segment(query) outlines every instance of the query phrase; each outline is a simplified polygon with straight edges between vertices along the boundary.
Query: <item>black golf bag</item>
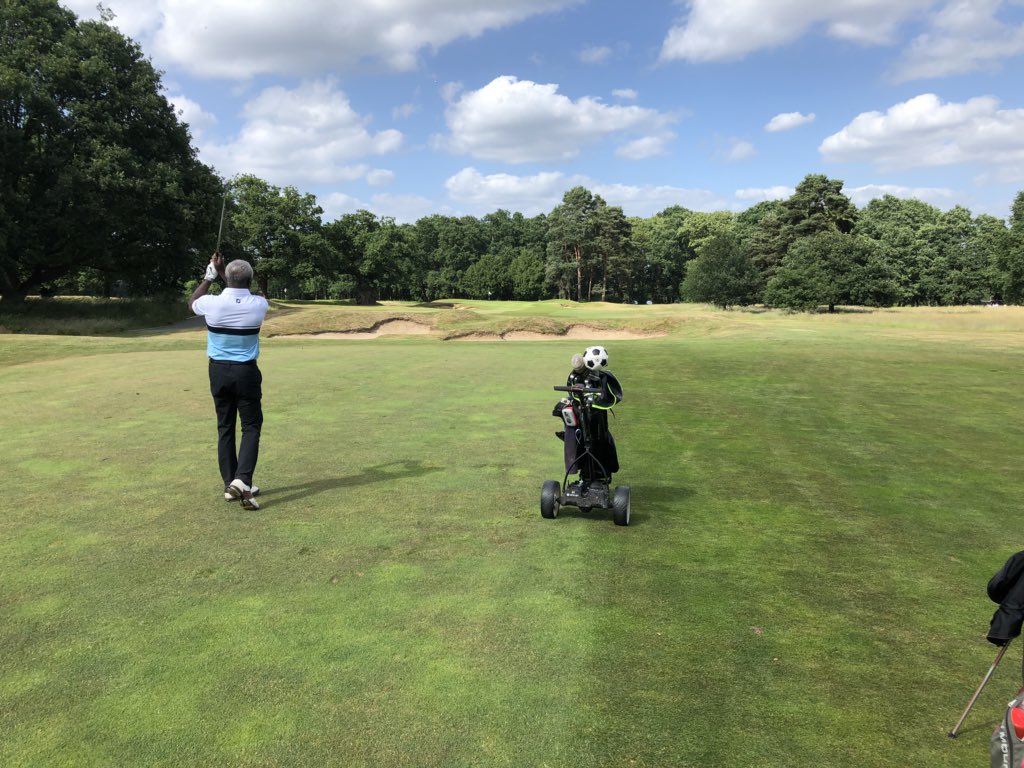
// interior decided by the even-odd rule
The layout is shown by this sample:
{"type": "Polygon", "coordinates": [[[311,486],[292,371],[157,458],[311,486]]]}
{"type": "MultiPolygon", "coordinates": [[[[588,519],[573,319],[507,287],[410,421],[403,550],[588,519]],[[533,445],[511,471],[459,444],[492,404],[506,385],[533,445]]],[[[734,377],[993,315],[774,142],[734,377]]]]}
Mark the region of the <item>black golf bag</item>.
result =
{"type": "Polygon", "coordinates": [[[579,472],[583,481],[600,480],[608,482],[619,467],[614,439],[608,427],[608,414],[612,407],[622,400],[622,388],[614,375],[606,371],[594,372],[570,372],[566,386],[600,389],[601,393],[579,394],[575,393],[556,404],[552,415],[561,417],[565,426],[564,433],[557,433],[564,441],[564,462],[567,475],[579,472]],[[588,420],[591,443],[590,450],[585,452],[583,420],[588,420]]]}
{"type": "Polygon", "coordinates": [[[996,646],[1003,646],[1021,634],[1022,624],[1024,624],[1024,563],[1024,550],[1010,557],[999,571],[992,577],[987,587],[987,593],[991,600],[999,605],[991,621],[987,639],[996,646]]]}
{"type": "MultiPolygon", "coordinates": [[[[970,700],[960,719],[948,735],[955,738],[982,691],[991,678],[1012,640],[1020,635],[1024,621],[1024,550],[1011,556],[997,573],[990,580],[987,586],[988,597],[999,605],[991,620],[987,640],[1000,648],[995,659],[970,700]]],[[[992,733],[991,748],[992,766],[1024,768],[1024,750],[1021,743],[1024,737],[1024,687],[1008,707],[1003,723],[992,733]]]]}
{"type": "MultiPolygon", "coordinates": [[[[1011,556],[1000,570],[992,577],[987,587],[988,596],[999,605],[991,621],[987,639],[997,646],[1004,646],[1021,634],[1024,616],[1024,550],[1011,556]]],[[[1024,764],[1024,689],[1022,689],[1008,705],[1002,720],[993,733],[990,742],[990,756],[992,768],[1021,768],[1024,764]]]]}

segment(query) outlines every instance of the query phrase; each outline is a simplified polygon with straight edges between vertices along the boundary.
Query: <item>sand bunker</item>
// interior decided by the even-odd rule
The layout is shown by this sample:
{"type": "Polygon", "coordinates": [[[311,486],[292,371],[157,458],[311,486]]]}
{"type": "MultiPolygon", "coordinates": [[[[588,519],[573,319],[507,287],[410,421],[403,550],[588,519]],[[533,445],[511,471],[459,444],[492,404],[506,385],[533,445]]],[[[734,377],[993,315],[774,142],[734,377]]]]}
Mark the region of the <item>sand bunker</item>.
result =
{"type": "Polygon", "coordinates": [[[502,341],[503,337],[500,335],[492,333],[476,332],[466,334],[449,338],[450,341],[502,341]]]}
{"type": "Polygon", "coordinates": [[[575,325],[570,327],[564,335],[551,334],[523,331],[513,331],[505,334],[501,337],[506,340],[524,340],[537,341],[575,339],[588,339],[597,341],[606,340],[631,340],[651,338],[666,335],[661,333],[620,330],[600,329],[582,325],[575,325]]]}
{"type": "MultiPolygon", "coordinates": [[[[621,330],[599,329],[584,325],[573,325],[563,334],[550,334],[527,331],[512,331],[501,334],[490,332],[472,332],[448,339],[454,341],[552,341],[585,339],[594,341],[615,340],[633,340],[651,338],[665,335],[664,333],[621,330]]],[[[282,334],[276,338],[311,339],[372,339],[387,335],[428,335],[433,333],[431,326],[404,320],[389,320],[370,330],[297,334],[282,334]]]]}
{"type": "Polygon", "coordinates": [[[370,330],[362,330],[342,332],[331,332],[300,334],[291,334],[278,336],[278,338],[327,339],[371,339],[386,335],[429,335],[432,331],[431,326],[404,320],[393,320],[385,322],[370,330]]]}

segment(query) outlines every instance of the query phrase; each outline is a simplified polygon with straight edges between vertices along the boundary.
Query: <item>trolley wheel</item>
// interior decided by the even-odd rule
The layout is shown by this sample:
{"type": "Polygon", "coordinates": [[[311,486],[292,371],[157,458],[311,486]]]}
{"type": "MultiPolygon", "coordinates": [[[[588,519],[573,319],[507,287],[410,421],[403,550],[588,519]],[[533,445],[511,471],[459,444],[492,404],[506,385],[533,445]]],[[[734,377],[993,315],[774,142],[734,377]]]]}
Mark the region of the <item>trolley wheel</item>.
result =
{"type": "Polygon", "coordinates": [[[613,500],[613,517],[615,525],[628,526],[630,521],[630,486],[620,486],[615,489],[613,500]]]}
{"type": "Polygon", "coordinates": [[[540,500],[541,516],[546,519],[553,519],[557,517],[560,507],[559,498],[561,494],[560,484],[552,479],[544,482],[542,489],[540,500]]]}

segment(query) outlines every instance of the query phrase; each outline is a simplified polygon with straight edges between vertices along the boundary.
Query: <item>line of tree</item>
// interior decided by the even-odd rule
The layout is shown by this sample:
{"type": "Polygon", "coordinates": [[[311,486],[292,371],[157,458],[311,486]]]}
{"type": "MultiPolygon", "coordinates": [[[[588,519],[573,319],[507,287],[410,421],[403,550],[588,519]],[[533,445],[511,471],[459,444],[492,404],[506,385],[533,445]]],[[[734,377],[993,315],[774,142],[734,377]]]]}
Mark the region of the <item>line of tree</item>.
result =
{"type": "Polygon", "coordinates": [[[215,244],[222,203],[226,209],[222,253],[252,261],[263,293],[271,297],[349,299],[365,305],[382,299],[431,300],[450,298],[640,302],[703,301],[726,307],[759,303],[801,310],[842,305],[940,305],[1024,302],[1024,191],[1016,196],[1008,222],[958,207],[944,212],[924,202],[886,196],[858,209],[842,191],[843,181],[808,174],[788,199],[760,203],[742,212],[696,212],[676,205],[648,218],[632,218],[583,187],[572,188],[551,212],[531,217],[501,209],[479,218],[430,215],[408,225],[362,210],[326,222],[315,196],[244,174],[226,181],[198,160],[189,132],[163,94],[160,76],[135,43],[104,21],[81,21],[54,0],[0,0],[0,295],[4,303],[21,301],[29,292],[148,295],[179,293],[202,267],[215,244]]]}

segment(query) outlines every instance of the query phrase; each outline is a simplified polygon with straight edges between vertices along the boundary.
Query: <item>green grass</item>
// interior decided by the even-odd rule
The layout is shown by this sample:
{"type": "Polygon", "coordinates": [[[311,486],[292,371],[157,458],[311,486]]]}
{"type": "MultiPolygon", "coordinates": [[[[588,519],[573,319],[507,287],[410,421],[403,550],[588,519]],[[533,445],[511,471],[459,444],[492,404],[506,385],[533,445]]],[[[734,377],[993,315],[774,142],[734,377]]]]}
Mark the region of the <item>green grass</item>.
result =
{"type": "Polygon", "coordinates": [[[221,500],[202,331],[111,337],[0,336],[0,441],[4,470],[0,540],[0,764],[7,766],[212,765],[293,766],[967,766],[985,763],[988,735],[1020,680],[1012,649],[955,742],[945,738],[996,652],[983,638],[994,607],[985,596],[986,580],[1017,549],[1024,446],[1023,310],[912,310],[808,316],[677,308],[466,303],[468,310],[387,306],[369,310],[297,305],[267,323],[320,330],[361,311],[377,319],[399,314],[463,315],[463,327],[512,328],[520,323],[673,328],[665,338],[607,342],[626,397],[612,423],[623,467],[615,481],[632,486],[634,525],[617,528],[606,511],[542,521],[537,504],[543,479],[562,479],[552,406],[579,341],[472,343],[413,338],[348,341],[266,338],[263,343],[266,419],[258,477],[265,509],[251,514],[221,500]]]}

